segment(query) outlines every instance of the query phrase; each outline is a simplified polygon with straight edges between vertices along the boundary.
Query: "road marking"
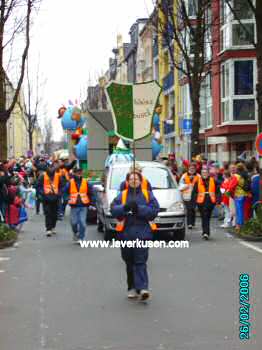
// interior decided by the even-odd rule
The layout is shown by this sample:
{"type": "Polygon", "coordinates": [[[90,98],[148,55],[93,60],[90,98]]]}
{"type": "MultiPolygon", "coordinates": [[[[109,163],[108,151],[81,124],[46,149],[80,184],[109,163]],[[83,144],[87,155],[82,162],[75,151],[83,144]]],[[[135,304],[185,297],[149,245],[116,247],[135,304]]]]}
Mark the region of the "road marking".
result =
{"type": "Polygon", "coordinates": [[[5,271],[4,270],[0,270],[0,273],[5,273],[5,271]]]}
{"type": "Polygon", "coordinates": [[[3,261],[9,261],[10,259],[10,257],[0,257],[0,262],[3,261]]]}
{"type": "Polygon", "coordinates": [[[241,241],[243,242],[240,242],[238,243],[248,248],[255,250],[257,252],[262,254],[262,249],[261,249],[254,245],[246,242],[241,241]]]}

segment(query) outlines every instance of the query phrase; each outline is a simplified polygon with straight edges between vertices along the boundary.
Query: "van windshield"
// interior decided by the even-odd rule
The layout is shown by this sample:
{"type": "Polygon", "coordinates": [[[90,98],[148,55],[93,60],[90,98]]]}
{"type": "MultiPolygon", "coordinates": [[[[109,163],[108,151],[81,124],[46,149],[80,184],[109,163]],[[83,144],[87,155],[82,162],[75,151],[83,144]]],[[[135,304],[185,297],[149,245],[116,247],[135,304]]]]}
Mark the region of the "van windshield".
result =
{"type": "MultiPolygon", "coordinates": [[[[165,189],[176,188],[177,186],[176,182],[173,179],[167,169],[163,168],[153,167],[144,167],[142,171],[143,176],[149,181],[153,189],[165,189]]],[[[120,168],[115,168],[112,170],[110,184],[110,189],[115,190],[119,190],[122,182],[125,181],[129,168],[125,167],[122,168],[118,167],[120,168]]]]}

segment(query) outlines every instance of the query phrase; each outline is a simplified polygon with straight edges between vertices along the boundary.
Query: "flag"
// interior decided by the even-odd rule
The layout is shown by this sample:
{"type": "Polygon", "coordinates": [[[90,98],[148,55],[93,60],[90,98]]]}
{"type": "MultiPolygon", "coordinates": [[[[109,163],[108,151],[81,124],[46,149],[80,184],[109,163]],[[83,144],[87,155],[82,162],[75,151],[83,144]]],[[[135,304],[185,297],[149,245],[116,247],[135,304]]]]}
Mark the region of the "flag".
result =
{"type": "Polygon", "coordinates": [[[132,141],[141,139],[151,134],[152,126],[152,120],[154,112],[161,90],[161,89],[157,82],[153,81],[139,84],[122,84],[112,81],[106,87],[106,92],[108,100],[111,106],[112,116],[113,114],[114,129],[116,135],[128,141],[132,141]]]}

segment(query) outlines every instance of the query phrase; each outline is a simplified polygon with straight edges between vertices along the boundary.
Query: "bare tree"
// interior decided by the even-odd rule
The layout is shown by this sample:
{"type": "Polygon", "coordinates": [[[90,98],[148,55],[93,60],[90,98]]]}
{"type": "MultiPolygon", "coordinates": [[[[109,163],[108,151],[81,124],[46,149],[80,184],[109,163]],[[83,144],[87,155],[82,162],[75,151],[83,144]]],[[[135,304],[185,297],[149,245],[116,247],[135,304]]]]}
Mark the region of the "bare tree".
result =
{"type": "Polygon", "coordinates": [[[163,46],[167,47],[169,53],[171,69],[177,69],[181,74],[181,80],[188,84],[192,108],[192,122],[191,149],[192,157],[200,153],[200,145],[199,136],[201,112],[200,109],[200,99],[201,87],[206,77],[210,72],[211,64],[212,40],[211,37],[212,27],[215,23],[211,10],[212,0],[192,0],[189,8],[189,2],[185,0],[158,0],[156,4],[160,14],[155,24],[154,24],[163,46]]]}
{"type": "Polygon", "coordinates": [[[39,126],[39,119],[41,111],[40,110],[43,105],[44,88],[46,83],[46,80],[41,79],[40,72],[40,60],[38,59],[37,67],[35,72],[33,71],[31,66],[29,63],[29,58],[27,58],[26,67],[25,87],[23,92],[24,98],[24,121],[28,135],[29,143],[29,149],[33,152],[33,137],[34,133],[39,126]],[[34,80],[30,75],[31,71],[36,78],[34,80]]]}
{"type": "Polygon", "coordinates": [[[7,122],[17,102],[23,81],[27,57],[30,44],[30,30],[32,22],[32,13],[41,0],[1,0],[0,5],[0,159],[5,159],[7,156],[7,122]],[[11,59],[14,59],[14,50],[17,54],[17,57],[20,57],[20,67],[16,86],[12,85],[10,90],[10,85],[7,78],[8,71],[7,70],[11,59]],[[20,40],[19,43],[23,42],[24,46],[21,53],[19,50],[15,50],[14,45],[15,40],[20,40]],[[11,57],[8,62],[8,54],[11,57]]]}
{"type": "Polygon", "coordinates": [[[50,155],[52,153],[53,137],[53,128],[51,120],[47,118],[46,120],[45,118],[44,131],[44,140],[45,152],[50,155]]]}

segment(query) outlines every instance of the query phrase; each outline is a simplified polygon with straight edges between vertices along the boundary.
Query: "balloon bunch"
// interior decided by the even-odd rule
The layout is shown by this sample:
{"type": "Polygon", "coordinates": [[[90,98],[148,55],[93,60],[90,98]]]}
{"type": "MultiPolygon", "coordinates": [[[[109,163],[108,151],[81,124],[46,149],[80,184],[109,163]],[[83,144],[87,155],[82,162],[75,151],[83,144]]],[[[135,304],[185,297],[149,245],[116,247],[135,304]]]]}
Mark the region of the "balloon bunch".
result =
{"type": "Polygon", "coordinates": [[[80,160],[87,160],[88,143],[87,136],[83,133],[87,134],[87,131],[83,129],[85,123],[85,119],[82,112],[80,107],[77,104],[77,100],[75,106],[70,99],[68,107],[62,106],[58,109],[58,119],[61,119],[62,128],[69,134],[71,135],[71,140],[74,146],[76,157],[80,160]]]}

